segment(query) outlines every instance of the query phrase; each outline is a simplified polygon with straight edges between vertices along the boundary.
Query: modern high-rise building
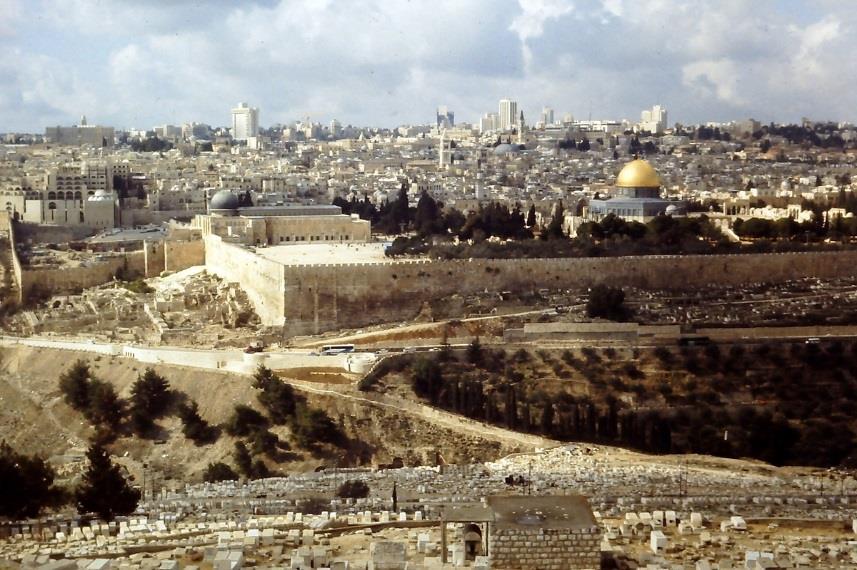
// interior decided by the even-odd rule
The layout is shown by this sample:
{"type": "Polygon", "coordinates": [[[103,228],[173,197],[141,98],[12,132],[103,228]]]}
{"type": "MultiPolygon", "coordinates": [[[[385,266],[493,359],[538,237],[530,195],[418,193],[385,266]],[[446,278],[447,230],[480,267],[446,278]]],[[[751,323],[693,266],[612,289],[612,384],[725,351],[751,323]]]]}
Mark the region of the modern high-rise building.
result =
{"type": "Polygon", "coordinates": [[[545,106],[542,111],[541,121],[545,126],[554,125],[554,111],[552,108],[545,106]]]}
{"type": "Polygon", "coordinates": [[[643,110],[641,114],[641,121],[639,125],[640,130],[644,131],[648,131],[652,133],[663,133],[667,127],[667,113],[666,109],[659,105],[655,105],[651,109],[643,110]]]}
{"type": "Polygon", "coordinates": [[[517,102],[509,99],[501,99],[499,103],[499,129],[502,131],[507,131],[515,128],[518,119],[517,102]]]}
{"type": "Polygon", "coordinates": [[[436,117],[436,125],[438,129],[446,128],[449,129],[454,127],[454,112],[450,110],[445,106],[441,106],[437,108],[436,117]]]}
{"type": "Polygon", "coordinates": [[[259,112],[258,108],[250,108],[247,103],[241,102],[237,107],[232,109],[232,137],[236,140],[245,140],[258,135],[258,120],[259,112]]]}
{"type": "Polygon", "coordinates": [[[482,117],[480,118],[479,129],[481,133],[485,133],[494,131],[498,130],[499,126],[499,115],[496,113],[487,113],[482,117]]]}

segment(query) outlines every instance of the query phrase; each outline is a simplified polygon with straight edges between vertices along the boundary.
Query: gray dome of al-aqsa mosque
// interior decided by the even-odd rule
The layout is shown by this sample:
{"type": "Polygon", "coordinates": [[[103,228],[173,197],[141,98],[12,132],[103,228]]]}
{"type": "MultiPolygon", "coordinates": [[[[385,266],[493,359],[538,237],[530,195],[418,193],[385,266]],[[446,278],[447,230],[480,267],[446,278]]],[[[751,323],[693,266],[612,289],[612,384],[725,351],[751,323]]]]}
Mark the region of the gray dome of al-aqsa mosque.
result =
{"type": "Polygon", "coordinates": [[[224,189],[217,192],[210,198],[209,205],[209,210],[212,212],[230,212],[238,209],[239,205],[239,198],[229,190],[224,189]]]}

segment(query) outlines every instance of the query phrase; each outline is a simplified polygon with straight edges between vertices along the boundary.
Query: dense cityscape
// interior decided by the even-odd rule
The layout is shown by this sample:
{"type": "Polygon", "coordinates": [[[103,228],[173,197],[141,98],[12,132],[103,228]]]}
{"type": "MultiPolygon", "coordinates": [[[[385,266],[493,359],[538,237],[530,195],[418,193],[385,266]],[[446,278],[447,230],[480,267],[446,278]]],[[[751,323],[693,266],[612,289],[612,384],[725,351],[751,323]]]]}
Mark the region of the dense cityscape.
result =
{"type": "Polygon", "coordinates": [[[685,1],[512,2],[501,11],[463,1],[460,6],[255,2],[240,7],[41,1],[35,6],[0,0],[0,43],[14,59],[0,70],[0,348],[0,567],[63,570],[239,570],[243,568],[354,570],[477,570],[857,568],[857,178],[857,125],[849,120],[851,18],[837,7],[773,2],[760,7],[685,1]],[[614,51],[615,34],[630,30],[649,59],[614,51]],[[699,34],[678,50],[650,20],[699,34]],[[226,52],[212,46],[211,38],[238,29],[226,52]],[[100,89],[92,90],[74,74],[83,61],[100,89]]]}

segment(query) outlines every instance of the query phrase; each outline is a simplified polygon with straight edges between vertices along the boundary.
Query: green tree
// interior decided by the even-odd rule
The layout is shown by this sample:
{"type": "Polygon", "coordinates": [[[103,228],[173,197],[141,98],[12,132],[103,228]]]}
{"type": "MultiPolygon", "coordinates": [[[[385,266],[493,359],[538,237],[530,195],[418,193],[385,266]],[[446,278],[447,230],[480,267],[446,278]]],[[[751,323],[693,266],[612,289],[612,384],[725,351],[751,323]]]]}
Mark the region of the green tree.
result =
{"type": "Polygon", "coordinates": [[[342,483],[338,488],[336,492],[336,497],[343,498],[367,498],[370,492],[370,488],[368,484],[361,480],[349,480],[342,483]]]}
{"type": "Polygon", "coordinates": [[[593,318],[604,318],[618,321],[627,319],[630,312],[624,304],[625,295],[621,288],[615,288],[600,284],[592,288],[586,306],[586,312],[588,317],[593,318]]]}
{"type": "Polygon", "coordinates": [[[164,377],[158,374],[151,368],[146,368],[143,374],[138,377],[131,389],[132,394],[131,401],[132,408],[145,413],[152,418],[157,418],[164,415],[172,400],[169,383],[164,377]]]}
{"type": "Polygon", "coordinates": [[[561,239],[566,237],[566,236],[563,230],[564,214],[564,208],[561,200],[559,201],[556,207],[552,218],[542,235],[542,239],[561,239]]]}
{"type": "Polygon", "coordinates": [[[10,519],[19,519],[37,517],[45,508],[59,506],[65,498],[65,491],[53,485],[55,474],[50,465],[38,456],[29,456],[15,452],[4,440],[0,445],[0,517],[6,517],[10,519]]]}
{"type": "Polygon", "coordinates": [[[140,491],[131,487],[121,472],[120,467],[112,462],[108,453],[104,447],[98,444],[93,444],[87,452],[88,467],[83,477],[83,481],[76,493],[77,509],[79,513],[95,513],[103,520],[111,520],[118,515],[125,515],[133,513],[139,502],[141,495],[140,491]]]}
{"type": "Polygon", "coordinates": [[[59,380],[59,386],[65,400],[74,410],[83,411],[89,406],[89,387],[92,376],[89,366],[84,360],[78,360],[73,363],[72,367],[61,374],[59,380]]]}
{"type": "Polygon", "coordinates": [[[228,465],[222,462],[217,462],[213,463],[209,463],[203,475],[203,480],[206,482],[215,482],[231,480],[238,480],[239,478],[238,474],[228,465]]]}
{"type": "Polygon", "coordinates": [[[417,232],[421,235],[425,236],[434,234],[440,232],[443,228],[440,209],[432,196],[425,191],[423,191],[418,201],[414,217],[414,225],[417,232]]]}
{"type": "Polygon", "coordinates": [[[260,365],[254,374],[253,388],[261,390],[257,397],[260,403],[266,410],[272,422],[277,425],[285,424],[294,414],[298,400],[291,385],[278,378],[269,368],[260,365]]]}
{"type": "Polygon", "coordinates": [[[484,362],[484,351],[478,337],[473,339],[466,349],[466,358],[468,362],[476,366],[481,366],[484,362]]]}
{"type": "Polygon", "coordinates": [[[183,403],[179,405],[177,411],[183,425],[183,435],[198,445],[213,443],[219,438],[218,428],[212,426],[199,414],[198,405],[194,400],[187,403],[183,403]]]}
{"type": "Polygon", "coordinates": [[[322,443],[330,443],[336,445],[344,444],[345,437],[341,430],[323,410],[301,406],[291,426],[295,439],[302,448],[311,449],[322,443]]]}
{"type": "Polygon", "coordinates": [[[437,403],[438,396],[443,386],[443,380],[441,368],[435,359],[429,358],[420,358],[414,362],[412,369],[412,385],[414,390],[417,395],[428,399],[433,403],[437,403]]]}
{"type": "Polygon", "coordinates": [[[251,478],[253,474],[253,461],[252,456],[244,443],[240,441],[236,441],[235,444],[233,456],[237,467],[240,473],[249,478],[251,478]]]}
{"type": "Polygon", "coordinates": [[[225,425],[225,429],[228,434],[237,437],[242,437],[249,436],[260,430],[266,430],[269,424],[268,420],[258,411],[248,406],[239,404],[235,406],[232,416],[227,421],[225,425]]]}
{"type": "Polygon", "coordinates": [[[118,432],[126,413],[126,401],[120,398],[112,385],[98,379],[91,379],[89,393],[89,402],[85,412],[86,417],[93,425],[105,428],[108,435],[115,436],[118,432]]]}
{"type": "Polygon", "coordinates": [[[527,227],[531,228],[536,225],[536,209],[533,203],[528,210],[526,221],[527,227]]]}

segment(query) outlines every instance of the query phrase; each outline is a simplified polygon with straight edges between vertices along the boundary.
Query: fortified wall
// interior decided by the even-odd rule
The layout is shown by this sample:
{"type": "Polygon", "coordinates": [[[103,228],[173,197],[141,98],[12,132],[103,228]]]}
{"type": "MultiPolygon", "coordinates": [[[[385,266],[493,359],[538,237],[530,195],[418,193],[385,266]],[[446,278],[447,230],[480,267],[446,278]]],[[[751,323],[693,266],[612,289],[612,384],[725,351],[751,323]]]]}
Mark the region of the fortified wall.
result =
{"type": "Polygon", "coordinates": [[[211,234],[204,237],[205,247],[205,263],[207,271],[229,282],[239,283],[247,294],[263,324],[271,326],[283,326],[287,310],[286,304],[289,300],[284,296],[285,284],[285,266],[257,255],[242,247],[225,242],[219,236],[211,234]]]}
{"type": "MultiPolygon", "coordinates": [[[[368,264],[282,267],[284,331],[286,335],[310,334],[332,329],[360,327],[375,323],[413,318],[424,301],[437,300],[456,293],[465,295],[487,290],[526,293],[544,289],[581,289],[600,283],[646,289],[698,289],[713,285],[736,285],[754,283],[780,283],[804,277],[853,277],[857,268],[857,251],[838,252],[689,256],[657,256],[610,258],[471,260],[393,262],[386,264],[368,264]]],[[[253,295],[266,297],[266,306],[276,312],[276,303],[267,287],[274,287],[280,279],[280,269],[267,266],[257,273],[256,267],[235,271],[245,277],[241,282],[250,294],[250,289],[262,289],[253,295]]],[[[245,252],[256,261],[260,257],[245,252]]]]}

